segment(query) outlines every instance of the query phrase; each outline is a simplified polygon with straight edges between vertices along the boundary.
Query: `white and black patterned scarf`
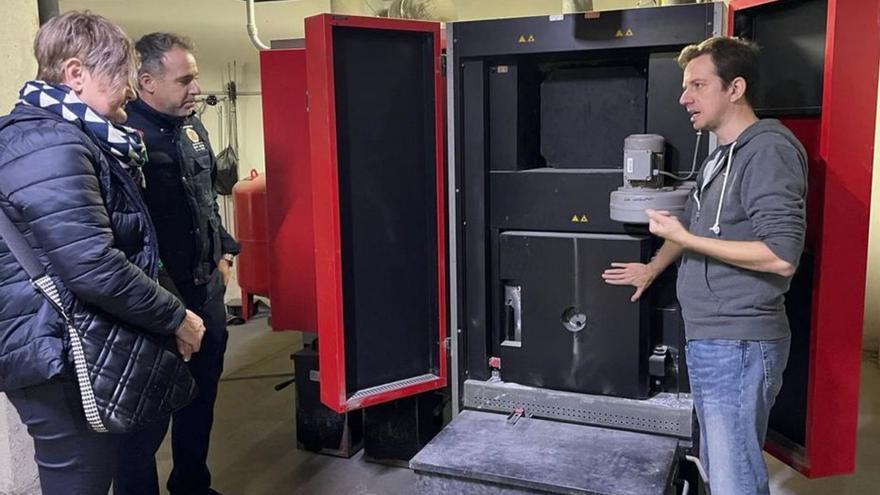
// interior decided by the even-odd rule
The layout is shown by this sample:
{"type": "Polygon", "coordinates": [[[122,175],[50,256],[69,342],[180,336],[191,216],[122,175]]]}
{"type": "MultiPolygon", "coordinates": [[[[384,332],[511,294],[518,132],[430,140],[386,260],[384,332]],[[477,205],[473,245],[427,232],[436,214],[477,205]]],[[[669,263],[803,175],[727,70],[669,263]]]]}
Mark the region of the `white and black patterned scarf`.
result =
{"type": "Polygon", "coordinates": [[[146,159],[146,151],[140,134],[133,128],[113,123],[101,116],[86,104],[68,86],[51,84],[38,80],[25,83],[20,91],[18,104],[41,108],[52,112],[71,122],[76,123],[84,130],[109,158],[113,158],[130,174],[137,184],[143,186],[144,182],[141,167],[146,159]]]}

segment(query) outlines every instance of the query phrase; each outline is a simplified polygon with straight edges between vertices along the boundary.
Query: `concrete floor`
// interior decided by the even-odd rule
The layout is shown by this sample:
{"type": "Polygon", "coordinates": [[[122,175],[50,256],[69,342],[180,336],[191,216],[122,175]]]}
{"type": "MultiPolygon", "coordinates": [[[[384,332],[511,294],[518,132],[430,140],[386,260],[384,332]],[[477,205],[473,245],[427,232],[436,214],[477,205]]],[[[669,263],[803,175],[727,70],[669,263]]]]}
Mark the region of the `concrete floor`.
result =
{"type": "MultiPolygon", "coordinates": [[[[293,365],[289,355],[302,348],[302,334],[298,332],[270,332],[264,312],[243,326],[229,326],[230,338],[216,408],[209,463],[213,477],[213,487],[224,495],[353,494],[382,495],[411,493],[415,480],[413,473],[407,469],[389,467],[363,461],[360,453],[348,460],[301,451],[296,448],[293,385],[276,392],[274,386],[292,377],[293,365]]],[[[170,441],[167,437],[156,457],[162,487],[171,468],[170,441]]]]}
{"type": "MultiPolygon", "coordinates": [[[[359,454],[350,459],[340,459],[296,450],[293,386],[276,393],[273,387],[293,375],[290,355],[302,347],[302,335],[298,332],[270,333],[264,313],[245,325],[230,327],[230,341],[218,400],[209,461],[214,478],[214,488],[225,495],[334,494],[413,494],[415,478],[410,470],[367,463],[359,454]]],[[[779,495],[874,494],[880,486],[880,471],[876,467],[880,458],[880,372],[875,354],[863,362],[862,373],[857,469],[855,474],[818,480],[809,480],[769,456],[772,493],[779,495]]],[[[160,480],[166,479],[170,466],[169,442],[167,438],[158,455],[160,480]]]]}
{"type": "Polygon", "coordinates": [[[876,469],[880,461],[880,369],[877,352],[873,352],[863,355],[861,374],[856,467],[855,474],[811,480],[807,479],[798,473],[765,453],[771,476],[771,490],[773,494],[822,495],[849,495],[877,493],[880,489],[880,469],[876,469]]]}

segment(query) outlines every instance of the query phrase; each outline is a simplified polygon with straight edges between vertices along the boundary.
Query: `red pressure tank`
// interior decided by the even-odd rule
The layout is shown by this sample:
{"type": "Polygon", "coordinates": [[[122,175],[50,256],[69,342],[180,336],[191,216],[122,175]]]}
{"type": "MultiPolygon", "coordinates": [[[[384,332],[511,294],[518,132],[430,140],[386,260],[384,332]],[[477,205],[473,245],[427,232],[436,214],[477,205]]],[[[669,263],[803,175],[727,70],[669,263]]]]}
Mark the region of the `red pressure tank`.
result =
{"type": "Polygon", "coordinates": [[[242,318],[247,321],[254,312],[254,295],[269,296],[269,249],[267,221],[267,193],[265,177],[259,175],[256,170],[251,170],[250,176],[236,183],[232,190],[236,238],[241,247],[241,252],[236,261],[238,282],[242,292],[242,318]]]}

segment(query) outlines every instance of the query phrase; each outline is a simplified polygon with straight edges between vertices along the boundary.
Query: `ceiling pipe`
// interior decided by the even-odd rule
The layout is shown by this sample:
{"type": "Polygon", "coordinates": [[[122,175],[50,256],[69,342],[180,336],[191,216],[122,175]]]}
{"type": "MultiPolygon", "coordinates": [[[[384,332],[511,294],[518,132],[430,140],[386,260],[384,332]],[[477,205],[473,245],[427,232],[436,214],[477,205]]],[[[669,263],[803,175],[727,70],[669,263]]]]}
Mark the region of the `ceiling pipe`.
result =
{"type": "Polygon", "coordinates": [[[43,24],[51,18],[59,14],[59,5],[58,0],[38,0],[38,8],[39,22],[41,26],[43,24]]]}
{"type": "Polygon", "coordinates": [[[247,0],[247,31],[252,44],[259,50],[268,50],[269,46],[265,45],[259,38],[258,32],[255,21],[254,0],[247,0]]]}
{"type": "Polygon", "coordinates": [[[593,5],[593,0],[562,0],[562,13],[565,14],[572,13],[589,12],[594,10],[593,5]]]}

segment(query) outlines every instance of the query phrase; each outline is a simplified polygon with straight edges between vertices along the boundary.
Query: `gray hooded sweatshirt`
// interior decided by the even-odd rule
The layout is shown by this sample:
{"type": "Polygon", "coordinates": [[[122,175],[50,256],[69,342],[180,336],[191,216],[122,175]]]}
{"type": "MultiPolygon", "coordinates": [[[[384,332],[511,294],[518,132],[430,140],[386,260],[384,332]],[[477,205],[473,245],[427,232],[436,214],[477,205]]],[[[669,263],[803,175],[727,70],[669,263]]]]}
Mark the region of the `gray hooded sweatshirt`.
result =
{"type": "MultiPolygon", "coordinates": [[[[763,119],[750,126],[729,146],[721,146],[708,156],[697,179],[697,187],[687,203],[683,223],[693,235],[732,241],[763,241],[775,255],[797,267],[804,244],[807,164],[805,151],[794,135],[777,120],[763,119]],[[708,180],[703,182],[708,167],[708,180]]],[[[791,278],[737,267],[691,251],[685,251],[678,272],[677,292],[681,307],[688,339],[718,339],[773,340],[788,336],[790,331],[784,308],[784,295],[788,290],[791,278]]]]}

